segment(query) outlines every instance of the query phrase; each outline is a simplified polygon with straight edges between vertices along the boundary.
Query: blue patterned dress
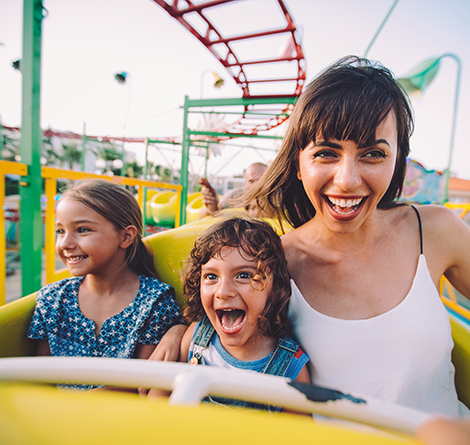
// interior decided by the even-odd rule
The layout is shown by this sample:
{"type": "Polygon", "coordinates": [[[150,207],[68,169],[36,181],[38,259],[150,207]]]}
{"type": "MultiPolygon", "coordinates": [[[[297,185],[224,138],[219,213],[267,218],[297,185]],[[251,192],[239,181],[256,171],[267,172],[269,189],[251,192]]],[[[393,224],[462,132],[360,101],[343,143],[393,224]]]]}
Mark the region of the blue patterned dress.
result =
{"type": "Polygon", "coordinates": [[[155,279],[140,274],[140,289],[133,301],[121,312],[104,321],[97,338],[95,334],[95,323],[83,315],[78,305],[78,289],[84,277],[68,278],[45,286],[36,294],[37,305],[27,334],[29,338],[47,340],[52,356],[109,357],[114,358],[132,358],[138,343],[146,345],[158,344],[165,332],[174,325],[183,323],[183,318],[174,296],[174,288],[155,279]]]}

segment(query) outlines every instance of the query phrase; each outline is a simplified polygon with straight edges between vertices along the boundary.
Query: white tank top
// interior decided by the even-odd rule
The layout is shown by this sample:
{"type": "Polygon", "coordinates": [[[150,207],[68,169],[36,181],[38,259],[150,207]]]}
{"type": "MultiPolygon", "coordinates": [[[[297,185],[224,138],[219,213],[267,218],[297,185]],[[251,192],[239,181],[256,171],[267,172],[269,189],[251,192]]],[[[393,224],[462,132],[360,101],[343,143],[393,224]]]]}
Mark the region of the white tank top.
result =
{"type": "Polygon", "coordinates": [[[432,413],[438,413],[457,416],[459,411],[454,381],[454,368],[450,358],[453,345],[449,317],[430,276],[427,266],[425,256],[421,253],[411,289],[403,301],[397,306],[384,314],[365,320],[347,320],[329,317],[316,311],[306,302],[296,284],[291,279],[292,293],[289,309],[289,316],[295,336],[311,359],[309,363],[312,380],[316,384],[397,403],[432,413]]]}

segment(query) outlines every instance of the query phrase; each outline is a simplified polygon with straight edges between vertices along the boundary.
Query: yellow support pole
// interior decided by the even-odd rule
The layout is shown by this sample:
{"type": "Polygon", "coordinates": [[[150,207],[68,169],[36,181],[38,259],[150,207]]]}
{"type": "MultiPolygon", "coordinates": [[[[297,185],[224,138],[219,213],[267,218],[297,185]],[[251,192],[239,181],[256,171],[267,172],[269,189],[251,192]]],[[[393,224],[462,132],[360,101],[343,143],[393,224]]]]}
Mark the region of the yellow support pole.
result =
{"type": "MultiPolygon", "coordinates": [[[[6,251],[5,230],[5,221],[3,208],[0,210],[0,307],[6,303],[6,262],[5,255],[6,251]]],[[[0,161],[0,201],[3,207],[4,203],[5,193],[5,174],[14,174],[22,176],[26,176],[28,172],[27,165],[8,161],[0,161]]]]}

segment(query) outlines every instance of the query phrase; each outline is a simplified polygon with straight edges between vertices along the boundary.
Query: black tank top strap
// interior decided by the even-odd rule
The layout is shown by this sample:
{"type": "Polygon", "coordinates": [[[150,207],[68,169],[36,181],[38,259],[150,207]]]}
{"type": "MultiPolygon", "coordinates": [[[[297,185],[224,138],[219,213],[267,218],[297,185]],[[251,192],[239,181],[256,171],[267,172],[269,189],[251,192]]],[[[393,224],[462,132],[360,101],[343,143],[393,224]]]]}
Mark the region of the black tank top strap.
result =
{"type": "Polygon", "coordinates": [[[416,213],[418,220],[419,225],[420,241],[420,253],[423,254],[423,247],[422,232],[422,228],[421,219],[418,211],[416,207],[412,205],[411,206],[416,213]]]}

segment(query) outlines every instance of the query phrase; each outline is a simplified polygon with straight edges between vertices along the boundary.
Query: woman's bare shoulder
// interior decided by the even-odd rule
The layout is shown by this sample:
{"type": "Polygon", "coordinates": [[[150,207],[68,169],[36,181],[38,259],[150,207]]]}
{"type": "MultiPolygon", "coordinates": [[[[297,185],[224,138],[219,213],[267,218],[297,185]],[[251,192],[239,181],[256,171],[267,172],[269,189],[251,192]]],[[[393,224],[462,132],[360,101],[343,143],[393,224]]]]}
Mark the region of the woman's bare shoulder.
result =
{"type": "Polygon", "coordinates": [[[470,229],[458,215],[448,208],[443,206],[427,205],[417,207],[422,220],[424,252],[431,270],[435,264],[437,272],[445,273],[447,277],[455,281],[454,285],[459,285],[461,281],[465,281],[467,296],[470,289],[470,279],[467,286],[466,274],[470,267],[470,229]]]}
{"type": "Polygon", "coordinates": [[[430,236],[437,236],[445,238],[449,236],[453,238],[461,231],[468,231],[468,227],[466,225],[459,217],[459,216],[450,209],[446,207],[437,205],[422,205],[416,207],[420,215],[423,227],[423,230],[427,231],[430,236]]]}
{"type": "Polygon", "coordinates": [[[305,243],[308,238],[309,238],[308,231],[305,230],[305,225],[295,229],[289,232],[288,232],[281,236],[281,240],[284,250],[287,254],[293,251],[298,251],[305,243]]]}

